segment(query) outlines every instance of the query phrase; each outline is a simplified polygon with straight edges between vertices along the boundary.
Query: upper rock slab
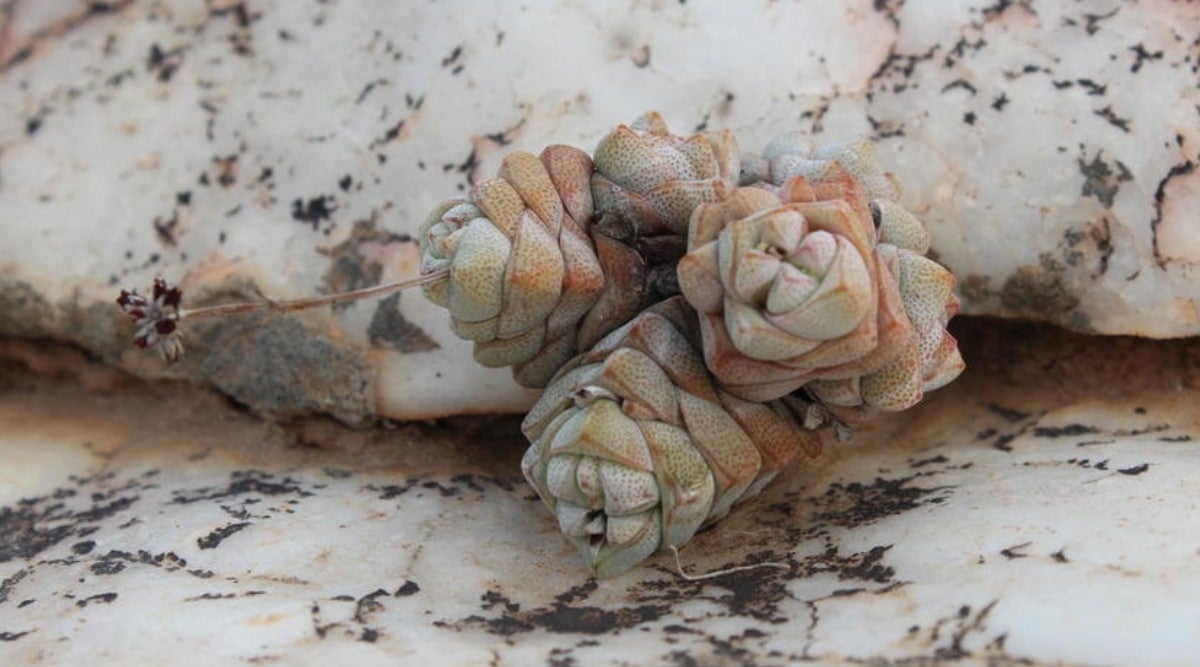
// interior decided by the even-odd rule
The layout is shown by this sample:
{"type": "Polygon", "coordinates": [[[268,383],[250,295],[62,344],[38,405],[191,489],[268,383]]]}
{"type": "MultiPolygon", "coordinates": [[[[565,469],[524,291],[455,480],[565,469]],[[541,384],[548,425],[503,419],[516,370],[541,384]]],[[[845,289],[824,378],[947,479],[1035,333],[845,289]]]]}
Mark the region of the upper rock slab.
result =
{"type": "Polygon", "coordinates": [[[736,130],[745,150],[758,150],[775,134],[800,128],[821,144],[871,136],[905,187],[903,201],[931,227],[935,254],[958,275],[966,312],[1045,320],[1086,332],[1164,337],[1200,334],[1200,233],[1194,212],[1200,201],[1200,94],[1195,86],[1200,12],[1186,2],[924,4],[818,1],[735,10],[723,4],[642,3],[631,8],[552,3],[502,12],[466,5],[366,2],[344,4],[282,2],[46,3],[17,0],[0,15],[0,233],[0,334],[66,338],[140,375],[168,374],[208,382],[267,415],[327,412],[352,421],[374,413],[400,418],[523,409],[532,399],[500,370],[484,370],[469,361],[469,345],[451,336],[444,314],[415,293],[308,315],[189,328],[189,356],[171,370],[128,346],[128,327],[111,303],[119,286],[148,286],[156,274],[180,283],[192,303],[265,294],[285,298],[356,287],[417,273],[416,229],[430,207],[494,172],[505,151],[566,143],[589,149],[614,124],[658,108],[678,132],[723,126],[736,130]]]}

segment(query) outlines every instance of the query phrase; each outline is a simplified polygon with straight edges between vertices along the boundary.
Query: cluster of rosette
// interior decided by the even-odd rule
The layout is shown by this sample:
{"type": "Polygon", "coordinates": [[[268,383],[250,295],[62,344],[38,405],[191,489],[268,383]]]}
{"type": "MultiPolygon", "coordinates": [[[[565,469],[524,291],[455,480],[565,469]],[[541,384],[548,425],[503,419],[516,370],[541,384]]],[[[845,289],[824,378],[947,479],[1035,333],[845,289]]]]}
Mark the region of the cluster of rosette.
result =
{"type": "Polygon", "coordinates": [[[758,491],[796,458],[815,458],[822,448],[815,429],[831,425],[840,436],[876,412],[903,410],[959,375],[964,365],[946,325],[958,309],[952,274],[926,256],[930,237],[921,222],[897,204],[898,185],[877,165],[871,144],[862,142],[814,151],[798,134],[779,138],[760,155],[741,157],[729,131],[673,136],[657,114],[649,114],[604,136],[592,156],[569,146],[550,146],[538,156],[519,152],[506,157],[497,177],[477,183],[466,198],[445,201],[425,222],[421,232],[424,274],[448,269],[448,279],[425,287],[427,298],[449,310],[454,333],[474,343],[475,360],[490,367],[511,366],[519,383],[546,389],[522,425],[531,444],[521,467],[597,577],[619,574],[656,552],[680,545],[758,491]]]}

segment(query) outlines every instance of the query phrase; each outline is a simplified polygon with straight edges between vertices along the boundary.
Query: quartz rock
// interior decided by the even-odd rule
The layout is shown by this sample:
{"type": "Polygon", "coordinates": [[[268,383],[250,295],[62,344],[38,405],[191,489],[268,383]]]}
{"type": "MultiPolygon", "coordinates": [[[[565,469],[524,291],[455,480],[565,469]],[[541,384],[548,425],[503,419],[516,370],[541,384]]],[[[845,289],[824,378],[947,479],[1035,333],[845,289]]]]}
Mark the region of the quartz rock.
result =
{"type": "Polygon", "coordinates": [[[503,371],[478,368],[439,310],[415,293],[298,316],[188,326],[184,362],[169,368],[128,345],[129,327],[111,302],[120,286],[148,288],[156,274],[180,283],[191,305],[262,295],[289,298],[403,278],[418,271],[417,227],[435,203],[494,173],[504,152],[566,142],[589,150],[611,127],[657,108],[678,131],[730,128],[750,151],[787,130],[809,132],[817,145],[872,138],[882,161],[904,184],[902,203],[929,224],[935,255],[958,276],[965,312],[1044,320],[1085,332],[1166,337],[1200,334],[1200,240],[1194,212],[1200,202],[1200,140],[1194,54],[1200,18],[1189,3],[964,3],[937,5],[822,1],[800,5],[772,3],[744,12],[716,4],[641,4],[632,9],[551,2],[498,14],[490,9],[374,1],[343,5],[281,2],[45,3],[17,0],[0,16],[0,92],[8,112],[0,120],[0,336],[59,338],[140,376],[186,378],[216,387],[260,413],[277,418],[324,412],[346,421],[524,410],[534,399],[503,371]],[[714,53],[711,44],[737,33],[741,48],[714,53]]]}

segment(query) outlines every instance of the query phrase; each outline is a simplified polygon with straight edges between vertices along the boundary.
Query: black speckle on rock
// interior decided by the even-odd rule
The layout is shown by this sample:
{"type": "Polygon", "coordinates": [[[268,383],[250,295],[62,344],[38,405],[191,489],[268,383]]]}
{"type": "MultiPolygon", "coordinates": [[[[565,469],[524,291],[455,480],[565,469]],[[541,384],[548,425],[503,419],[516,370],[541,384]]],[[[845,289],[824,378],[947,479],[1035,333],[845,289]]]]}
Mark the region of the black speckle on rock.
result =
{"type": "MultiPolygon", "coordinates": [[[[131,490],[135,485],[129,485],[92,495],[90,499],[93,504],[85,508],[66,508],[61,501],[76,495],[73,489],[60,489],[47,496],[22,499],[16,505],[0,508],[0,563],[18,559],[30,559],[69,537],[86,535],[94,526],[90,525],[126,510],[138,500],[138,496],[118,494],[131,490]]],[[[93,478],[79,478],[75,481],[82,486],[93,478]]]]}
{"type": "Polygon", "coordinates": [[[659,605],[647,605],[619,608],[614,610],[591,606],[575,606],[557,605],[550,608],[542,608],[526,612],[504,612],[500,617],[488,619],[475,615],[463,620],[466,624],[481,624],[489,633],[506,636],[540,629],[554,633],[571,634],[600,635],[658,620],[666,611],[666,607],[659,605]]]}
{"type": "Polygon", "coordinates": [[[2,631],[4,632],[0,632],[0,641],[15,641],[29,634],[32,631],[14,632],[2,631]]]}
{"type": "Polygon", "coordinates": [[[454,47],[450,54],[442,59],[441,63],[442,67],[447,67],[456,63],[463,53],[463,49],[462,44],[454,47]]]}
{"type": "Polygon", "coordinates": [[[164,245],[170,247],[175,247],[178,241],[176,235],[180,221],[178,213],[173,213],[169,218],[165,219],[157,216],[153,221],[153,226],[157,239],[164,245]]]}
{"type": "Polygon", "coordinates": [[[1025,542],[1020,544],[1015,545],[1005,548],[1000,551],[1001,555],[1010,560],[1024,558],[1028,557],[1028,554],[1023,553],[1022,550],[1030,546],[1032,542],[1025,542]]]}
{"type": "Polygon", "coordinates": [[[429,479],[419,483],[419,487],[431,490],[436,490],[442,498],[457,497],[462,491],[459,487],[451,485],[445,485],[433,479],[429,479]]]}
{"type": "Polygon", "coordinates": [[[217,183],[224,188],[230,188],[237,182],[239,158],[237,154],[233,154],[223,157],[213,157],[212,162],[217,172],[217,183]]]}
{"type": "MultiPolygon", "coordinates": [[[[386,130],[382,136],[372,141],[370,145],[372,149],[378,148],[398,138],[404,130],[406,123],[406,119],[401,119],[386,130]]],[[[381,154],[379,156],[382,165],[386,161],[386,156],[381,154]]]]}
{"type": "Polygon", "coordinates": [[[931,61],[942,46],[934,43],[927,51],[922,53],[908,54],[898,53],[894,44],[887,56],[870,78],[868,85],[870,89],[885,89],[889,83],[893,84],[891,88],[892,92],[900,92],[904,90],[910,85],[917,67],[922,63],[931,61]]]}
{"type": "Polygon", "coordinates": [[[1130,69],[1130,73],[1137,73],[1147,62],[1151,61],[1162,60],[1164,53],[1162,50],[1151,52],[1146,49],[1143,44],[1139,43],[1129,49],[1134,53],[1135,60],[1130,69]]]}
{"type": "Polygon", "coordinates": [[[76,606],[82,608],[94,603],[100,603],[109,604],[116,600],[118,596],[116,592],[112,592],[89,596],[89,597],[76,601],[76,606]]]}
{"type": "Polygon", "coordinates": [[[72,552],[78,555],[84,555],[90,553],[96,545],[95,541],[89,540],[78,542],[71,547],[72,552]]]}
{"type": "MultiPolygon", "coordinates": [[[[0,582],[0,604],[6,603],[9,597],[18,584],[31,573],[29,569],[20,569],[0,582]]],[[[20,604],[21,607],[25,606],[29,601],[25,601],[20,604]]]]}
{"type": "Polygon", "coordinates": [[[948,462],[948,458],[943,455],[936,455],[936,456],[914,461],[910,463],[910,467],[915,468],[920,468],[928,465],[946,463],[948,462]]]}
{"type": "Polygon", "coordinates": [[[930,503],[934,498],[943,497],[951,487],[921,487],[908,485],[917,475],[893,479],[877,478],[869,484],[854,482],[845,484],[837,482],[830,484],[822,495],[809,499],[815,506],[814,520],[842,527],[851,528],[868,524],[930,503]]]}
{"type": "Polygon", "coordinates": [[[244,529],[252,524],[248,522],[242,522],[225,525],[212,531],[205,536],[197,539],[197,544],[200,549],[212,549],[218,547],[224,539],[244,529]]]}
{"type": "Polygon", "coordinates": [[[627,607],[614,610],[591,607],[560,606],[531,614],[529,618],[535,626],[557,633],[571,633],[596,635],[609,633],[614,630],[628,628],[659,619],[665,612],[665,607],[653,605],[643,605],[635,607],[627,607]]]}
{"type": "Polygon", "coordinates": [[[502,607],[505,612],[512,613],[520,611],[520,604],[514,603],[500,592],[495,590],[487,590],[480,598],[482,603],[481,608],[484,610],[491,610],[497,607],[502,607]]]}
{"type": "Polygon", "coordinates": [[[839,579],[865,581],[884,584],[892,582],[895,572],[893,568],[882,564],[883,557],[893,546],[889,544],[874,547],[867,551],[855,554],[848,558],[839,559],[836,570],[839,579]]]}
{"type": "Polygon", "coordinates": [[[165,83],[170,80],[181,65],[183,60],[183,48],[164,50],[157,43],[151,45],[147,60],[146,68],[155,75],[158,80],[165,83]]]}
{"type": "Polygon", "coordinates": [[[667,612],[668,606],[660,604],[647,604],[611,609],[578,604],[596,589],[595,582],[590,582],[557,596],[553,605],[522,611],[521,605],[512,601],[500,591],[490,590],[481,596],[481,611],[499,613],[497,616],[487,617],[476,613],[453,623],[435,622],[436,626],[465,627],[481,627],[491,634],[508,636],[540,629],[550,632],[568,634],[597,635],[630,628],[659,619],[667,612]]]}
{"type": "Polygon", "coordinates": [[[986,440],[998,434],[1000,432],[994,428],[986,428],[976,433],[975,438],[976,441],[986,440]]]}
{"type": "MultiPolygon", "coordinates": [[[[1119,5],[1111,11],[1105,14],[1083,13],[1085,31],[1089,36],[1094,34],[1100,30],[1100,23],[1118,14],[1121,10],[1121,6],[1119,5]]],[[[1071,25],[1077,25],[1078,23],[1072,20],[1065,20],[1071,25]]]]}
{"type": "Polygon", "coordinates": [[[872,129],[871,137],[878,141],[894,137],[901,137],[905,136],[905,132],[903,123],[895,120],[879,120],[867,114],[866,118],[872,129]]]}
{"type": "Polygon", "coordinates": [[[1032,430],[1035,437],[1046,438],[1057,438],[1067,436],[1075,436],[1100,432],[1094,427],[1076,423],[1072,423],[1062,426],[1037,427],[1032,430]]]}
{"type": "Polygon", "coordinates": [[[376,590],[361,597],[356,600],[355,609],[353,620],[357,623],[365,627],[371,615],[386,608],[377,598],[387,597],[389,593],[381,588],[376,590]]]}
{"type": "Polygon", "coordinates": [[[373,348],[393,349],[402,353],[421,352],[439,349],[440,345],[419,327],[406,319],[401,312],[399,306],[401,294],[397,293],[379,301],[368,328],[368,338],[373,348]]]}
{"type": "Polygon", "coordinates": [[[951,90],[958,89],[966,90],[972,97],[978,92],[974,85],[964,79],[959,78],[945,85],[941,90],[942,94],[951,90]]]}
{"type": "Polygon", "coordinates": [[[1095,115],[1101,117],[1111,125],[1119,129],[1126,134],[1131,131],[1129,120],[1118,116],[1110,105],[1095,111],[1095,115]]]}
{"type": "Polygon", "coordinates": [[[486,489],[479,483],[479,479],[476,475],[469,473],[465,473],[453,476],[450,480],[451,483],[465,486],[470,490],[479,493],[484,493],[486,489]]]}
{"type": "Polygon", "coordinates": [[[215,600],[232,599],[237,597],[237,595],[233,593],[219,593],[207,592],[200,595],[187,598],[183,601],[191,602],[205,600],[215,600]]]}
{"type": "Polygon", "coordinates": [[[1133,466],[1126,468],[1119,469],[1118,472],[1125,475],[1135,476],[1146,472],[1149,468],[1149,463],[1144,463],[1139,465],[1133,466]]]}
{"type": "Polygon", "coordinates": [[[318,229],[320,223],[331,218],[332,213],[337,209],[335,199],[328,195],[322,195],[310,198],[306,201],[298,198],[293,201],[291,214],[293,219],[297,221],[311,224],[314,231],[318,229]]]}
{"type": "Polygon", "coordinates": [[[1097,83],[1091,79],[1087,78],[1081,78],[1076,80],[1076,83],[1087,91],[1087,95],[1092,96],[1104,96],[1107,91],[1107,86],[1097,83]]]}
{"type": "MultiPolygon", "coordinates": [[[[379,227],[376,214],[369,218],[355,222],[348,239],[331,248],[318,250],[321,254],[330,258],[330,265],[322,277],[322,290],[328,293],[356,290],[380,284],[383,275],[384,267],[376,252],[364,248],[376,249],[381,245],[413,243],[414,239],[409,234],[399,234],[379,227]]],[[[350,307],[350,303],[342,307],[350,307]]]]}
{"type": "Polygon", "coordinates": [[[1000,405],[995,403],[990,402],[983,405],[990,412],[999,416],[1009,422],[1018,422],[1031,417],[1030,413],[1028,413],[1015,409],[1000,405]]]}
{"type": "Polygon", "coordinates": [[[111,575],[116,574],[124,570],[126,566],[125,563],[119,560],[101,560],[91,564],[89,569],[93,574],[102,575],[111,575]]]}
{"type": "Polygon", "coordinates": [[[232,472],[230,484],[222,488],[205,487],[191,491],[179,491],[173,492],[172,504],[187,504],[203,500],[208,500],[254,494],[269,496],[290,495],[301,497],[313,496],[312,492],[304,490],[297,482],[288,477],[284,477],[276,481],[275,475],[266,472],[250,470],[232,472]]]}
{"type": "Polygon", "coordinates": [[[396,590],[393,595],[396,597],[405,597],[413,595],[417,593],[421,590],[417,582],[410,580],[408,580],[396,590]]]}

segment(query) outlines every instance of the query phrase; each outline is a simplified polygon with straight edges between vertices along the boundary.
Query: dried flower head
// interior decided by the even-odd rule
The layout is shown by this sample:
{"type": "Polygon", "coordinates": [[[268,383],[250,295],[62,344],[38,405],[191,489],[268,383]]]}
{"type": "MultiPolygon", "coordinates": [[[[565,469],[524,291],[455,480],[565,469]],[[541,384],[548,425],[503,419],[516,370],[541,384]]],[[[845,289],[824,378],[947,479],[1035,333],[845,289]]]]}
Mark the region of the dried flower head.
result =
{"type": "Polygon", "coordinates": [[[155,279],[152,290],[152,297],[148,298],[138,293],[136,289],[130,290],[122,290],[115,303],[132,319],[138,328],[134,337],[134,343],[141,348],[156,348],[167,363],[174,363],[181,357],[184,350],[181,333],[178,326],[182,293],[178,287],[170,285],[161,277],[155,279]]]}

